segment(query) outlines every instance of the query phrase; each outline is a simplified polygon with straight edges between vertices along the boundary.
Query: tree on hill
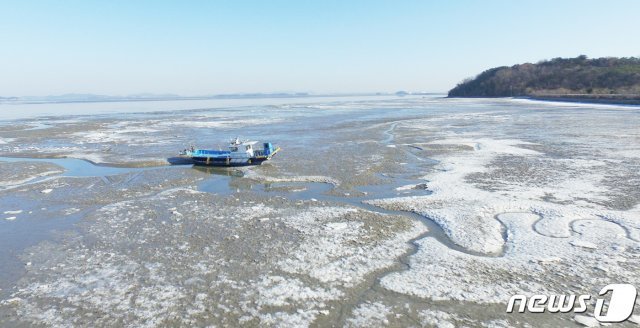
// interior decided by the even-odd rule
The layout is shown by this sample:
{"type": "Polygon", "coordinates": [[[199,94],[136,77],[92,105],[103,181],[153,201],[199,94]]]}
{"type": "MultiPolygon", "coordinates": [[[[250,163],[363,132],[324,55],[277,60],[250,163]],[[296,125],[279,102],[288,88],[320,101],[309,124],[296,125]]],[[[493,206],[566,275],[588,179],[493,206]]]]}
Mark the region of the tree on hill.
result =
{"type": "Polygon", "coordinates": [[[616,58],[612,57],[589,59],[584,54],[575,58],[556,58],[532,64],[530,63],[492,68],[481,73],[474,78],[465,80],[449,91],[449,97],[494,97],[567,95],[584,94],[598,95],[621,94],[640,95],[640,58],[616,58]]]}

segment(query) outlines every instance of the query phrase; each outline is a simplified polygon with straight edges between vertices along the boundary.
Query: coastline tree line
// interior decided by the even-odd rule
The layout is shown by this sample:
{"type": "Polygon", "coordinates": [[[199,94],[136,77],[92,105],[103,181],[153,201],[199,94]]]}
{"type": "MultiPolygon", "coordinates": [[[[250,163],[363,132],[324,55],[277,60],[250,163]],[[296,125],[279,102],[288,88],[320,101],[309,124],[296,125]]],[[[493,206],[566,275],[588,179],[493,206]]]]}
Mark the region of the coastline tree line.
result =
{"type": "Polygon", "coordinates": [[[631,57],[625,58],[608,57],[604,58],[589,59],[583,55],[575,58],[556,58],[539,62],[535,64],[530,63],[492,68],[483,72],[474,78],[467,79],[460,83],[448,93],[449,97],[571,97],[596,98],[640,98],[640,58],[631,57]]]}

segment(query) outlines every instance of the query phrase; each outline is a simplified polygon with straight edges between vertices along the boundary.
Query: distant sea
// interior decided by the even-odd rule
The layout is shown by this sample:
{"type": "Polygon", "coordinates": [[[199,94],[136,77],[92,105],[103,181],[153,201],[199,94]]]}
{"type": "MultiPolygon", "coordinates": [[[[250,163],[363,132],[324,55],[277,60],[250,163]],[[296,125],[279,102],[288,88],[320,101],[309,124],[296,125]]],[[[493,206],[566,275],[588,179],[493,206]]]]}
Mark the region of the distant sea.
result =
{"type": "MultiPolygon", "coordinates": [[[[186,100],[129,101],[87,102],[70,102],[30,103],[10,102],[0,103],[0,120],[9,120],[28,119],[42,117],[54,117],[84,115],[95,115],[125,113],[141,113],[219,108],[274,105],[299,104],[309,104],[321,102],[344,101],[381,100],[400,98],[395,95],[375,95],[365,96],[360,95],[356,96],[332,96],[276,98],[256,98],[222,99],[186,100]]],[[[418,96],[406,96],[410,97],[420,97],[418,96]]]]}

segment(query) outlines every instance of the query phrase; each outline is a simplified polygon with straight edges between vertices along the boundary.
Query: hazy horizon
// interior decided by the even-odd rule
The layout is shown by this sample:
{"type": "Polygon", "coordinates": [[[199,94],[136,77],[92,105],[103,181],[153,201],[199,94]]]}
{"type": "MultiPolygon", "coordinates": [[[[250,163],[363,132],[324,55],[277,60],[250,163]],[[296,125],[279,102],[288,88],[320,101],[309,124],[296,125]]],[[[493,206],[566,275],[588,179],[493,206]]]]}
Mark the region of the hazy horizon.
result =
{"type": "Polygon", "coordinates": [[[202,99],[249,98],[281,98],[302,97],[306,98],[323,97],[346,97],[369,96],[396,96],[400,93],[405,93],[398,96],[439,95],[446,95],[447,91],[437,92],[406,90],[398,90],[395,92],[348,92],[322,93],[308,92],[286,91],[264,92],[245,92],[214,94],[190,95],[184,95],[168,93],[144,93],[118,94],[75,93],[41,95],[26,95],[20,96],[4,95],[0,95],[0,99],[4,98],[8,99],[15,98],[21,100],[48,101],[46,100],[56,101],[56,99],[69,99],[93,101],[100,101],[139,100],[152,100],[156,99],[161,100],[202,99]]]}
{"type": "Polygon", "coordinates": [[[1,62],[0,97],[47,96],[68,94],[127,95],[145,93],[194,96],[244,93],[305,92],[315,94],[367,93],[404,91],[444,93],[461,81],[490,68],[561,57],[573,57],[584,54],[591,58],[612,56],[621,57],[640,56],[640,45],[628,39],[631,32],[640,28],[636,15],[640,10],[640,2],[620,1],[613,5],[596,1],[528,1],[515,3],[504,1],[437,3],[414,1],[393,2],[373,1],[302,3],[287,1],[264,3],[255,1],[174,3],[164,1],[116,2],[78,1],[56,2],[35,1],[27,3],[0,2],[3,19],[0,23],[3,58],[1,62]]]}

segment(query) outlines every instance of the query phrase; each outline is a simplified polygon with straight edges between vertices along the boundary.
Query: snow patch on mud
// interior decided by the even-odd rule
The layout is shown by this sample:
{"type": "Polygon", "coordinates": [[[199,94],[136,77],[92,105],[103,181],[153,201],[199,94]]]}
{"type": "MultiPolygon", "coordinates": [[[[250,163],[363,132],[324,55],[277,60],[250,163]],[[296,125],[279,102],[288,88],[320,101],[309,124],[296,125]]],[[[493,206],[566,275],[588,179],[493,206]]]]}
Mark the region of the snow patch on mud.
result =
{"type": "Polygon", "coordinates": [[[435,310],[423,310],[419,312],[419,316],[422,322],[429,325],[440,328],[453,328],[456,326],[450,321],[456,317],[456,316],[446,312],[435,310]]]}
{"type": "Polygon", "coordinates": [[[244,119],[222,120],[209,121],[197,120],[180,120],[168,122],[162,122],[156,125],[164,127],[172,127],[179,126],[177,127],[196,128],[238,128],[248,126],[269,124],[278,123],[282,121],[282,119],[278,119],[270,118],[272,119],[263,118],[259,119],[244,119]]]}
{"type": "Polygon", "coordinates": [[[330,177],[324,176],[295,176],[273,177],[264,175],[257,173],[249,169],[243,170],[245,178],[254,179],[259,181],[274,182],[310,182],[327,183],[336,186],[340,185],[340,181],[336,179],[330,177]]]}
{"type": "Polygon", "coordinates": [[[368,302],[360,305],[356,308],[354,310],[351,317],[347,321],[347,327],[380,327],[389,325],[389,322],[387,318],[392,313],[392,309],[382,303],[376,302],[374,303],[368,302]]]}
{"type": "Polygon", "coordinates": [[[436,167],[437,172],[423,178],[429,181],[426,186],[433,192],[428,196],[420,196],[404,198],[396,198],[368,201],[370,204],[388,208],[412,211],[431,219],[440,225],[447,234],[455,243],[472,251],[477,252],[491,254],[499,253],[504,243],[501,224],[493,217],[498,213],[507,209],[494,207],[493,195],[489,192],[480,190],[465,182],[465,177],[472,173],[486,171],[485,165],[498,154],[510,154],[535,155],[539,152],[515,147],[523,142],[519,140],[495,140],[481,139],[477,140],[461,139],[447,139],[432,142],[431,144],[465,145],[474,150],[469,154],[465,152],[460,155],[444,158],[436,167]]]}
{"type": "Polygon", "coordinates": [[[616,277],[637,285],[640,281],[634,273],[638,268],[638,264],[629,266],[627,260],[638,256],[638,244],[626,238],[624,229],[615,224],[600,220],[584,220],[573,228],[574,235],[568,238],[555,238],[541,235],[529,229],[539,216],[529,213],[503,213],[497,217],[506,226],[508,237],[504,256],[496,258],[480,257],[454,251],[444,246],[431,237],[418,241],[420,251],[410,258],[410,270],[391,274],[383,278],[381,282],[382,286],[391,290],[421,297],[437,300],[450,300],[469,301],[481,303],[499,303],[507,301],[514,294],[550,294],[567,293],[566,288],[593,288],[608,279],[597,274],[605,267],[610,279],[616,277]],[[567,279],[574,277],[581,277],[580,281],[576,281],[569,287],[560,279],[549,279],[554,271],[567,279]],[[583,245],[593,245],[586,252],[583,245]],[[631,254],[627,249],[636,249],[631,254]]]}
{"type": "Polygon", "coordinates": [[[276,202],[277,208],[265,200],[258,202],[226,198],[182,188],[173,188],[148,197],[106,205],[85,219],[86,237],[71,235],[60,243],[42,243],[29,250],[24,260],[32,263],[17,292],[11,295],[13,301],[0,304],[3,311],[12,310],[20,320],[52,326],[75,325],[108,325],[113,322],[119,322],[126,326],[147,327],[181,324],[198,325],[205,323],[223,326],[307,326],[328,315],[356,285],[370,278],[377,271],[392,266],[409,248],[408,241],[425,231],[424,226],[407,218],[382,215],[348,207],[326,207],[276,202]]]}
{"type": "Polygon", "coordinates": [[[25,162],[20,162],[10,163],[0,162],[0,190],[5,189],[11,189],[42,178],[54,176],[63,173],[64,169],[60,166],[48,163],[29,162],[26,159],[25,162]]]}
{"type": "Polygon", "coordinates": [[[86,143],[90,144],[113,143],[125,143],[129,145],[160,144],[163,142],[156,134],[159,130],[141,126],[135,126],[119,124],[115,124],[108,128],[88,131],[75,132],[70,136],[76,139],[78,144],[82,144],[86,143]]]}
{"type": "Polygon", "coordinates": [[[625,211],[611,210],[600,204],[605,189],[598,184],[603,175],[598,169],[605,167],[596,161],[562,160],[569,170],[574,170],[582,174],[568,176],[546,186],[532,185],[526,181],[514,181],[509,174],[502,176],[495,172],[506,172],[503,168],[493,166],[497,157],[507,155],[525,159],[543,156],[539,152],[518,147],[529,144],[519,140],[463,139],[445,139],[434,143],[454,145],[453,149],[461,149],[458,145],[466,145],[468,150],[460,151],[441,157],[434,173],[424,176],[432,195],[376,200],[367,203],[391,209],[412,211],[431,219],[440,225],[453,242],[471,251],[500,257],[486,257],[457,252],[444,246],[431,237],[418,241],[420,251],[411,258],[409,271],[390,274],[382,279],[382,286],[394,291],[437,300],[455,300],[488,303],[505,302],[511,295],[537,293],[567,293],[556,282],[544,280],[552,272],[563,272],[562,276],[587,276],[582,282],[587,289],[598,285],[597,278],[604,270],[608,278],[615,277],[627,281],[638,268],[638,264],[630,265],[628,260],[636,257],[640,247],[637,241],[640,231],[640,207],[625,211]],[[492,189],[488,186],[478,187],[476,178],[487,174],[498,187],[492,189]]]}
{"type": "Polygon", "coordinates": [[[362,282],[365,277],[372,272],[393,265],[395,260],[408,250],[407,241],[425,232],[426,228],[419,222],[413,221],[407,230],[401,229],[397,222],[393,222],[394,218],[389,216],[385,218],[389,225],[388,229],[402,231],[391,238],[381,240],[370,227],[365,227],[365,222],[354,220],[335,222],[331,222],[338,218],[351,215],[358,215],[358,210],[351,208],[316,208],[296,216],[286,221],[287,225],[309,237],[290,257],[280,262],[281,269],[292,274],[305,274],[323,283],[351,287],[362,282]]]}

